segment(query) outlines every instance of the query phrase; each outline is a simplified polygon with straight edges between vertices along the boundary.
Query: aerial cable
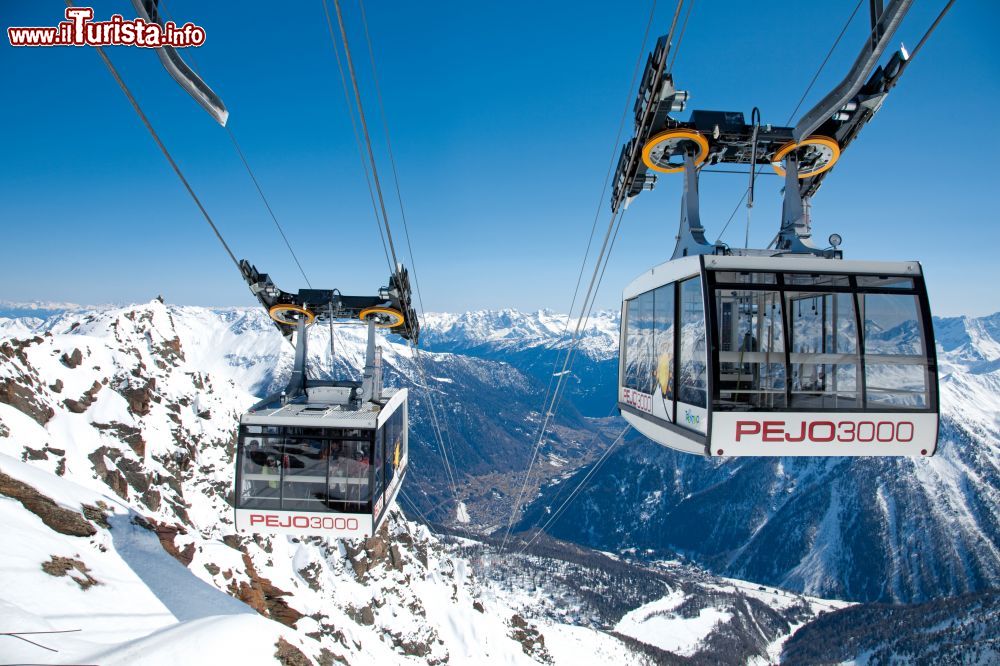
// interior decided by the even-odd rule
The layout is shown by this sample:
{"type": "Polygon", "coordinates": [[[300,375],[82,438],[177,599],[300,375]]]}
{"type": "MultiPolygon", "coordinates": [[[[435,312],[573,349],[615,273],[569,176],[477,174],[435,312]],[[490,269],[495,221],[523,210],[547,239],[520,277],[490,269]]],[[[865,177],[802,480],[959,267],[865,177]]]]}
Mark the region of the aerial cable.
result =
{"type": "Polygon", "coordinates": [[[241,148],[241,147],[230,125],[228,123],[225,128],[237,153],[254,185],[264,205],[267,210],[284,242],[307,285],[312,289],[312,285],[282,226],[278,220],[253,171],[241,148]]]}
{"type": "MultiPolygon", "coordinates": [[[[584,331],[589,322],[590,312],[596,302],[596,298],[605,275],[606,269],[610,261],[610,256],[621,228],[623,215],[620,215],[613,234],[605,262],[604,262],[594,295],[590,303],[590,307],[587,314],[587,318],[584,323],[584,331]]],[[[572,357],[569,367],[566,372],[567,376],[571,376],[578,348],[574,348],[572,357]]],[[[558,411],[562,401],[565,397],[565,390],[561,395],[554,411],[558,411]]]]}
{"type": "Polygon", "coordinates": [[[406,494],[404,489],[401,486],[399,495],[403,500],[404,498],[414,511],[420,518],[434,537],[438,537],[437,533],[434,529],[431,522],[425,514],[413,500],[406,494]]]}
{"type": "Polygon", "coordinates": [[[673,53],[669,64],[666,69],[670,72],[672,72],[682,41],[686,32],[686,28],[694,5],[694,0],[690,0],[688,6],[677,42],[676,47],[673,47],[673,53]]]}
{"type": "Polygon", "coordinates": [[[757,158],[758,136],[761,120],[761,116],[759,108],[755,106],[752,110],[751,115],[751,123],[753,127],[751,139],[751,159],[746,203],[747,217],[744,248],[749,248],[749,237],[751,221],[751,212],[754,205],[755,183],[757,172],[757,158]]]}
{"type": "MultiPolygon", "coordinates": [[[[395,272],[398,263],[391,235],[391,230],[363,108],[339,2],[334,1],[349,71],[351,76],[358,115],[362,125],[372,172],[370,179],[368,165],[364,158],[364,150],[351,105],[346,76],[341,61],[328,4],[323,0],[324,12],[340,75],[362,164],[372,201],[373,211],[379,226],[379,233],[391,272],[395,272]],[[376,188],[372,189],[372,178],[376,188]],[[384,235],[382,228],[383,223],[385,228],[384,235]],[[388,258],[391,250],[392,259],[388,258]]],[[[451,438],[442,432],[434,397],[427,380],[427,375],[419,349],[411,341],[409,346],[413,350],[415,365],[420,376],[419,384],[424,388],[432,426],[453,498],[457,500],[457,490],[454,472],[450,459],[447,442],[451,438]]],[[[414,269],[414,282],[422,313],[424,309],[419,283],[413,263],[413,254],[408,231],[395,162],[388,139],[388,127],[376,76],[375,83],[393,171],[411,262],[414,269]]],[[[374,74],[376,73],[370,37],[365,21],[365,30],[374,74]]],[[[364,18],[363,4],[360,10],[364,18]]]]}
{"type": "MultiPolygon", "coordinates": [[[[429,385],[425,368],[424,368],[421,360],[415,364],[420,375],[420,380],[424,387],[432,422],[439,445],[439,451],[445,465],[445,469],[451,488],[453,499],[457,499],[457,488],[453,471],[445,442],[441,435],[441,429],[438,420],[436,407],[433,400],[432,391],[429,385]]],[[[416,347],[411,347],[414,351],[415,357],[419,355],[416,347]]]]}
{"type": "MultiPolygon", "coordinates": [[[[586,321],[584,314],[591,299],[595,281],[607,248],[609,238],[616,223],[616,218],[620,219],[619,214],[613,211],[602,246],[595,263],[594,272],[582,305],[580,315],[577,319],[575,331],[569,342],[561,370],[552,374],[549,381],[550,390],[555,378],[555,392],[547,390],[543,408],[542,419],[531,457],[517,498],[512,508],[500,550],[503,552],[509,539],[515,518],[521,506],[522,500],[549,423],[555,408],[561,387],[565,379],[572,352],[578,342],[582,324],[586,321]]],[[[594,222],[575,291],[571,310],[568,314],[565,335],[572,321],[572,310],[579,293],[579,287],[589,254],[597,219],[601,211],[603,197],[610,179],[610,166],[595,215],[594,222]]],[[[629,94],[634,89],[650,28],[655,15],[656,1],[653,1],[629,88],[629,94]]],[[[631,106],[629,97],[622,115],[612,154],[611,165],[613,164],[625,118],[631,106]]],[[[673,17],[667,43],[675,30],[684,0],[678,0],[673,17]]],[[[557,355],[556,364],[553,368],[558,367],[559,355],[557,355]]]]}
{"type": "MultiPolygon", "coordinates": [[[[608,186],[614,169],[623,130],[632,105],[628,99],[622,112],[615,138],[613,142],[608,167],[595,210],[592,225],[574,289],[573,296],[567,315],[566,323],[559,339],[565,339],[573,322],[573,315],[585,272],[608,186]]],[[[656,0],[653,0],[648,20],[643,34],[642,43],[633,70],[629,86],[629,92],[634,86],[642,61],[642,57],[655,14],[656,0]]],[[[553,383],[560,374],[556,371],[562,359],[562,350],[557,350],[542,406],[544,416],[546,407],[549,403],[553,383]]],[[[586,308],[585,304],[581,309],[581,317],[586,308]]],[[[570,348],[566,347],[565,354],[570,354],[570,348]]],[[[545,433],[540,431],[539,438],[545,433]]]]}
{"type": "MultiPolygon", "coordinates": [[[[501,546],[502,553],[510,536],[517,512],[520,508],[529,478],[550,421],[564,382],[572,356],[571,352],[578,342],[581,330],[587,320],[581,311],[561,370],[558,375],[555,388],[549,406],[545,411],[537,440],[535,444],[523,482],[509,520],[504,539],[501,546]]],[[[611,235],[617,220],[624,214],[624,207],[619,212],[613,213],[601,247],[590,283],[583,302],[584,308],[590,302],[608,246],[611,235]]]]}
{"type": "MultiPolygon", "coordinates": [[[[840,32],[804,91],[798,102],[790,114],[785,124],[789,125],[818,79],[855,17],[864,0],[858,0],[857,4],[845,23],[840,32]]],[[[749,193],[747,188],[743,193],[730,216],[717,237],[716,243],[720,242],[739,209],[746,199],[749,193]]],[[[763,164],[754,174],[753,178],[759,175],[765,168],[763,164]]],[[[875,27],[871,29],[874,33],[875,27]]]]}
{"type": "MultiPolygon", "coordinates": [[[[225,128],[238,155],[253,183],[262,201],[306,283],[311,288],[312,286],[285,232],[262,189],[257,178],[244,154],[240,145],[230,124],[226,123],[225,128]]],[[[158,8],[168,20],[174,21],[178,25],[171,15],[167,6],[165,0],[159,0],[158,8]]],[[[193,53],[187,54],[192,64],[194,71],[200,75],[199,69],[195,57],[193,53]]]]}
{"type": "MultiPolygon", "coordinates": [[[[95,50],[104,62],[109,71],[126,96],[142,122],[195,203],[242,277],[242,273],[239,262],[199,198],[155,130],[130,90],[102,48],[95,46],[95,50]]],[[[67,6],[73,7],[72,1],[67,0],[67,6]]]]}
{"type": "Polygon", "coordinates": [[[600,457],[583,478],[579,481],[570,494],[547,520],[519,550],[518,554],[523,554],[548,528],[552,524],[559,519],[567,507],[582,491],[592,476],[601,468],[617,445],[631,428],[629,424],[619,434],[616,438],[604,451],[600,457]]]}
{"type": "Polygon", "coordinates": [[[372,77],[385,138],[387,151],[390,162],[407,248],[410,260],[410,267],[420,307],[421,313],[426,312],[422,299],[414,256],[410,239],[407,220],[403,203],[397,168],[392,147],[389,129],[375,61],[374,51],[370,34],[363,0],[357,0],[367,45],[372,72],[372,77]]]}
{"type": "MultiPolygon", "coordinates": [[[[789,116],[786,125],[790,123],[801,106],[827,64],[836,48],[839,44],[861,6],[864,0],[858,0],[857,4],[831,47],[816,72],[813,76],[795,107],[789,116]]],[[[875,28],[871,29],[874,33],[875,28]]]]}
{"type": "MultiPolygon", "coordinates": [[[[378,75],[373,45],[369,29],[363,0],[358,0],[359,11],[364,31],[378,107],[386,143],[386,148],[390,162],[397,199],[410,261],[410,266],[421,314],[426,323],[426,313],[405,212],[397,168],[391,141],[391,137],[378,75]]],[[[448,429],[442,428],[437,413],[437,407],[433,393],[428,382],[424,361],[420,349],[410,340],[409,345],[413,351],[415,364],[421,377],[421,384],[426,397],[431,418],[431,422],[448,477],[453,501],[458,502],[458,497],[454,471],[450,459],[449,448],[453,448],[448,429]]]]}
{"type": "MultiPolygon", "coordinates": [[[[587,447],[588,451],[592,449],[594,445],[597,441],[601,434],[599,430],[596,430],[593,434],[587,447]]],[[[556,494],[550,502],[554,503],[560,499],[566,487],[565,485],[561,485],[556,494]]],[[[608,419],[612,417],[617,408],[617,404],[613,403],[610,409],[604,418],[604,419],[608,419]]],[[[532,529],[538,526],[541,521],[541,517],[532,525],[532,529]]]]}
{"type": "MultiPolygon", "coordinates": [[[[386,232],[386,236],[393,264],[393,271],[399,265],[391,233],[390,225],[378,172],[370,135],[364,110],[361,96],[339,0],[334,0],[334,4],[349,74],[353,88],[356,106],[371,166],[372,177],[374,182],[386,232]]],[[[323,4],[329,22],[329,12],[327,2],[323,0],[323,4]]]]}
{"type": "Polygon", "coordinates": [[[350,100],[350,94],[345,73],[341,59],[328,6],[324,0],[323,5],[328,30],[342,85],[345,103],[351,123],[359,158],[368,188],[377,229],[383,248],[387,264],[391,273],[395,272],[396,268],[389,254],[382,223],[367,163],[364,156],[364,149],[361,139],[361,135],[358,129],[354,108],[350,100]]]}
{"type": "Polygon", "coordinates": [[[930,36],[947,13],[951,8],[955,1],[956,0],[949,0],[932,24],[910,54],[903,66],[903,68],[908,67],[930,36]]]}

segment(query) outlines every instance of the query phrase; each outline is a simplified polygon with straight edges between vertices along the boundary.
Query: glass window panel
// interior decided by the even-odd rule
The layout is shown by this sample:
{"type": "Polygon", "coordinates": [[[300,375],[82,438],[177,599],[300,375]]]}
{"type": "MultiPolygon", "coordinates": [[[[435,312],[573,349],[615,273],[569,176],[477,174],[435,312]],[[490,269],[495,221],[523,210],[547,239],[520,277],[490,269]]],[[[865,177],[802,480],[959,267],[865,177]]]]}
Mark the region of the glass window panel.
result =
{"type": "Polygon", "coordinates": [[[718,314],[719,374],[719,400],[716,404],[716,409],[742,411],[778,409],[786,406],[782,304],[780,292],[773,290],[738,290],[727,287],[715,289],[716,310],[718,314]]]}
{"type": "Polygon", "coordinates": [[[328,504],[335,510],[351,512],[370,510],[371,440],[367,441],[340,441],[332,443],[329,452],[328,504]]]}
{"type": "Polygon", "coordinates": [[[626,327],[625,364],[623,386],[637,390],[638,364],[641,355],[639,349],[642,338],[641,333],[639,303],[638,299],[634,298],[626,302],[626,327]]]}
{"type": "Polygon", "coordinates": [[[282,480],[282,510],[320,511],[325,509],[327,482],[327,463],[330,442],[310,435],[319,435],[320,428],[291,428],[290,432],[299,432],[301,436],[286,437],[283,461],[284,472],[282,480]]]}
{"type": "Polygon", "coordinates": [[[639,296],[640,323],[641,337],[638,348],[639,357],[637,383],[636,389],[642,393],[651,394],[655,383],[656,360],[654,356],[654,331],[655,313],[654,292],[650,291],[639,296]]]}
{"type": "Polygon", "coordinates": [[[816,274],[800,274],[789,273],[784,276],[786,285],[797,285],[827,287],[849,287],[850,283],[847,275],[838,275],[818,273],[816,274]]]}
{"type": "Polygon", "coordinates": [[[700,276],[680,282],[680,347],[679,351],[680,371],[678,393],[678,401],[700,407],[707,407],[706,327],[702,289],[700,276]]]}
{"type": "Polygon", "coordinates": [[[792,407],[816,409],[856,408],[861,406],[857,378],[859,364],[854,299],[851,293],[786,292],[786,306],[789,318],[791,402],[792,407]]]}
{"type": "MultiPolygon", "coordinates": [[[[655,289],[654,296],[655,324],[654,340],[655,352],[655,365],[654,370],[655,386],[661,398],[666,401],[674,401],[674,328],[675,310],[674,283],[655,289]]],[[[668,416],[672,416],[673,410],[671,405],[666,410],[668,416]]]]}
{"type": "Polygon", "coordinates": [[[905,289],[914,289],[914,284],[912,278],[900,276],[868,276],[860,275],[856,277],[859,288],[870,287],[884,288],[905,289]]]}
{"type": "Polygon", "coordinates": [[[881,405],[897,408],[927,408],[929,404],[929,382],[925,352],[926,348],[920,305],[916,295],[902,294],[862,294],[860,298],[864,322],[866,396],[870,405],[881,405]]]}
{"type": "Polygon", "coordinates": [[[767,284],[772,285],[776,283],[776,277],[774,273],[765,273],[745,271],[741,272],[731,271],[716,271],[714,276],[717,283],[746,285],[753,284],[767,284]]]}
{"type": "Polygon", "coordinates": [[[869,407],[883,406],[891,408],[904,408],[923,409],[927,408],[927,379],[924,364],[887,364],[867,362],[865,370],[866,382],[866,393],[869,407]]]}
{"type": "Polygon", "coordinates": [[[282,448],[281,440],[276,438],[267,439],[253,435],[243,436],[241,443],[242,453],[241,486],[237,504],[242,508],[253,508],[276,509],[280,508],[281,487],[280,488],[282,448]]]}
{"type": "Polygon", "coordinates": [[[865,354],[924,354],[923,334],[919,309],[919,304],[915,295],[899,294],[865,294],[861,296],[865,327],[865,354]]]}

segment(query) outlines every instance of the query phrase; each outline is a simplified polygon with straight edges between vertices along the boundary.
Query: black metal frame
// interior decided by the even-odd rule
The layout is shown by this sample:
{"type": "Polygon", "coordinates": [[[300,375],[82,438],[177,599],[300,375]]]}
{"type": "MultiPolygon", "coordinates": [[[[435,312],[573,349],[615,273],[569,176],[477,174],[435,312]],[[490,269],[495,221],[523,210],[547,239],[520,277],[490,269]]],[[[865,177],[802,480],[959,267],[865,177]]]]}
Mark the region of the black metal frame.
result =
{"type": "Polygon", "coordinates": [[[783,340],[786,374],[785,386],[786,396],[786,407],[776,411],[795,413],[815,412],[834,413],[939,413],[939,389],[937,379],[936,346],[931,315],[923,275],[864,273],[841,270],[789,270],[785,269],[755,270],[731,269],[722,268],[718,270],[704,270],[706,288],[705,297],[711,315],[706,317],[713,390],[711,395],[710,418],[716,402],[720,399],[719,390],[720,373],[717,308],[713,294],[717,288],[729,288],[744,291],[777,291],[782,294],[783,340]],[[928,407],[923,409],[882,407],[875,409],[867,406],[863,321],[856,321],[858,332],[858,350],[859,397],[862,407],[793,407],[791,397],[790,357],[791,351],[790,334],[784,296],[787,291],[824,293],[845,293],[853,295],[855,316],[861,314],[859,295],[869,294],[912,295],[917,297],[920,307],[921,325],[923,329],[928,393],[928,407]],[[850,286],[787,285],[784,278],[786,273],[805,273],[821,275],[840,275],[848,277],[850,286]],[[776,282],[772,284],[756,283],[751,284],[718,282],[714,276],[719,272],[776,274],[776,282]],[[857,276],[888,277],[899,277],[913,280],[913,289],[866,287],[858,287],[857,276]]]}
{"type": "MultiPolygon", "coordinates": [[[[350,428],[338,427],[241,424],[238,433],[236,456],[236,475],[233,504],[236,510],[248,510],[301,512],[306,510],[283,508],[285,475],[278,476],[279,487],[278,508],[241,506],[243,466],[245,455],[244,443],[247,438],[262,438],[275,436],[283,439],[294,435],[287,430],[298,428],[306,428],[324,431],[319,434],[310,436],[325,442],[334,441],[364,441],[369,443],[371,452],[368,476],[369,488],[375,489],[377,433],[387,426],[390,420],[399,411],[398,409],[376,428],[350,428]],[[281,429],[280,434],[248,433],[248,426],[263,427],[276,427],[281,429]],[[362,432],[362,436],[347,438],[341,434],[333,434],[326,431],[335,431],[356,430],[362,432]]],[[[388,494],[388,485],[383,477],[382,487],[377,495],[373,492],[370,496],[364,510],[336,510],[323,503],[321,508],[307,512],[336,515],[370,516],[372,534],[381,522],[389,507],[388,494]],[[373,510],[380,498],[383,504],[378,514],[373,510]]],[[[402,483],[407,471],[408,463],[394,476],[394,482],[398,484],[402,483]]],[[[326,471],[328,488],[330,469],[327,464],[326,471]]],[[[384,465],[385,455],[384,451],[380,462],[384,465]]],[[[345,504],[362,504],[359,502],[345,502],[345,504]]],[[[383,436],[383,449],[386,443],[383,436]]]]}
{"type": "MultiPolygon", "coordinates": [[[[257,268],[244,259],[239,262],[240,269],[252,293],[266,310],[282,305],[305,309],[312,313],[317,321],[325,321],[331,319],[357,319],[363,310],[371,308],[385,308],[397,311],[403,315],[403,323],[391,331],[416,344],[419,340],[419,322],[412,305],[412,294],[407,271],[401,264],[390,276],[388,287],[381,288],[376,296],[350,296],[341,294],[338,289],[301,289],[297,293],[287,292],[278,288],[267,274],[259,272],[257,268]]],[[[275,320],[274,324],[286,339],[291,341],[296,325],[275,320]]]]}

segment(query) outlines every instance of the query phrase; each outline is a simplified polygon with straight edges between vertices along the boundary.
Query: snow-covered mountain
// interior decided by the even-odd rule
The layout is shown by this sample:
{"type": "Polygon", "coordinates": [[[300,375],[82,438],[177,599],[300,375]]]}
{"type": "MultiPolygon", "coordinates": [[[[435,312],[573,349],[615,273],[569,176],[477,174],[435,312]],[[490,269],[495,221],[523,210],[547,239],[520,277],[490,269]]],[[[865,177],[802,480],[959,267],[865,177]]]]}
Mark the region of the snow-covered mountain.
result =
{"type": "MultiPolygon", "coordinates": [[[[830,607],[832,603],[718,578],[678,562],[636,564],[553,541],[522,551],[519,542],[502,554],[490,539],[441,538],[394,509],[382,532],[365,542],[239,536],[233,530],[231,505],[234,423],[259,392],[280,384],[291,354],[267,320],[247,310],[170,307],[154,301],[144,305],[89,311],[68,311],[43,320],[20,320],[0,338],[0,513],[6,532],[0,548],[0,615],[5,631],[48,633],[0,636],[1,661],[35,662],[58,655],[59,663],[280,663],[286,665],[392,663],[664,663],[681,657],[715,663],[770,662],[793,631],[830,607]]],[[[449,423],[453,443],[475,436],[475,450],[456,456],[471,514],[487,515],[514,476],[510,470],[530,453],[530,403],[540,398],[532,380],[508,364],[452,354],[432,354],[427,367],[449,423]],[[456,388],[477,397],[459,401],[456,388]]],[[[403,499],[435,497],[433,477],[420,474],[437,463],[431,436],[415,431],[411,439],[413,461],[403,499]]],[[[575,418],[557,425],[564,469],[569,459],[588,459],[576,432],[605,427],[604,421],[575,418]]],[[[390,384],[415,381],[412,353],[389,339],[383,343],[390,384]]],[[[356,374],[363,347],[359,332],[346,328],[334,342],[336,355],[356,374]]],[[[318,368],[330,355],[329,343],[318,330],[313,333],[311,362],[318,368]]]]}
{"type": "Polygon", "coordinates": [[[570,407],[589,417],[604,417],[610,413],[615,400],[620,319],[619,312],[595,312],[577,330],[579,320],[545,310],[525,314],[514,310],[484,311],[466,312],[460,315],[428,313],[423,339],[431,348],[483,359],[501,360],[512,365],[544,386],[548,386],[554,370],[562,370],[565,360],[564,352],[576,338],[575,352],[565,381],[565,393],[570,407]]]}
{"type": "MultiPolygon", "coordinates": [[[[935,320],[941,368],[942,425],[939,452],[933,459],[856,458],[812,459],[808,458],[705,460],[665,449],[637,436],[614,453],[592,478],[571,512],[554,526],[556,536],[606,550],[649,549],[661,556],[680,552],[720,573],[820,595],[864,601],[920,601],[1000,586],[1000,316],[935,320]]],[[[582,471],[549,487],[528,511],[520,526],[525,530],[545,516],[564,486],[574,487],[582,471]]]]}
{"type": "MultiPolygon", "coordinates": [[[[295,664],[423,662],[666,663],[774,663],[787,645],[792,664],[804,653],[787,639],[799,628],[812,629],[820,612],[854,613],[841,622],[867,622],[877,615],[798,594],[802,591],[854,599],[929,599],[997,586],[997,355],[996,318],[938,321],[946,419],[941,454],[930,461],[707,461],[634,440],[610,458],[555,529],[556,535],[612,552],[608,556],[544,538],[524,552],[518,539],[503,555],[488,536],[442,539],[395,511],[384,533],[364,543],[237,537],[231,517],[233,423],[255,397],[285,384],[292,352],[262,313],[249,309],[176,307],[150,304],[0,319],[0,510],[9,535],[0,547],[0,617],[23,630],[83,629],[77,634],[50,634],[41,639],[65,661],[168,663],[231,660],[295,664]],[[691,561],[753,583],[721,578],[680,562],[691,561]]],[[[428,317],[427,373],[459,476],[459,506],[450,503],[411,350],[386,338],[383,343],[388,383],[413,386],[411,464],[402,506],[482,534],[503,526],[534,441],[547,375],[566,338],[564,316],[510,312],[428,317]]],[[[574,407],[582,392],[563,405],[546,444],[522,527],[544,514],[556,492],[572,486],[616,432],[617,418],[586,418],[574,407]]],[[[364,344],[359,328],[338,329],[331,357],[330,339],[317,328],[310,338],[310,363],[316,372],[358,373],[364,344]]],[[[592,342],[605,347],[578,355],[574,380],[590,373],[613,386],[618,322],[612,315],[594,316],[592,342]]],[[[0,635],[0,656],[37,661],[40,648],[0,635]]],[[[845,651],[864,664],[864,650],[889,651],[877,632],[845,651]]],[[[978,609],[971,631],[997,634],[1000,619],[978,609]]],[[[916,628],[922,613],[936,617],[940,607],[918,607],[907,616],[916,628]]],[[[940,634],[914,631],[915,642],[933,646],[940,634]]]]}

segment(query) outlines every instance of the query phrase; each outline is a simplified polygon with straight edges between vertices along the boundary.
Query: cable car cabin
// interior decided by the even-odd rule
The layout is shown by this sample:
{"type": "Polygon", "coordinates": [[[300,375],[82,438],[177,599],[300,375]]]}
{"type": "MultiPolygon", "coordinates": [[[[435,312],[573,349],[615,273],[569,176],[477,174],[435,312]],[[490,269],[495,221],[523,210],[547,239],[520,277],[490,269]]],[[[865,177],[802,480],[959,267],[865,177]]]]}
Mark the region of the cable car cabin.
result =
{"type": "Polygon", "coordinates": [[[871,455],[930,456],[936,451],[938,426],[938,398],[935,349],[929,306],[920,265],[915,262],[893,263],[833,260],[819,257],[769,257],[700,255],[669,261],[636,278],[624,291],[619,379],[619,407],[625,419],[648,438],[671,448],[714,456],[850,456],[871,455]]]}
{"type": "Polygon", "coordinates": [[[370,402],[352,405],[349,396],[352,388],[324,387],[307,388],[308,400],[283,404],[280,395],[261,402],[241,418],[237,454],[236,529],[247,532],[340,537],[367,537],[373,535],[400,488],[407,467],[407,389],[383,389],[381,406],[370,402]]]}
{"type": "Polygon", "coordinates": [[[383,388],[381,350],[376,343],[376,328],[388,328],[404,339],[416,343],[420,328],[412,309],[407,271],[400,264],[377,296],[344,296],[337,290],[306,289],[295,294],[278,289],[269,277],[244,260],[239,264],[252,292],[266,309],[283,337],[295,340],[295,358],[287,389],[258,403],[240,419],[236,466],[236,527],[245,533],[358,538],[374,535],[403,484],[408,462],[408,390],[383,388]],[[332,328],[334,321],[356,319],[367,324],[367,345],[361,381],[317,379],[308,376],[308,325],[327,320],[332,328]]]}

